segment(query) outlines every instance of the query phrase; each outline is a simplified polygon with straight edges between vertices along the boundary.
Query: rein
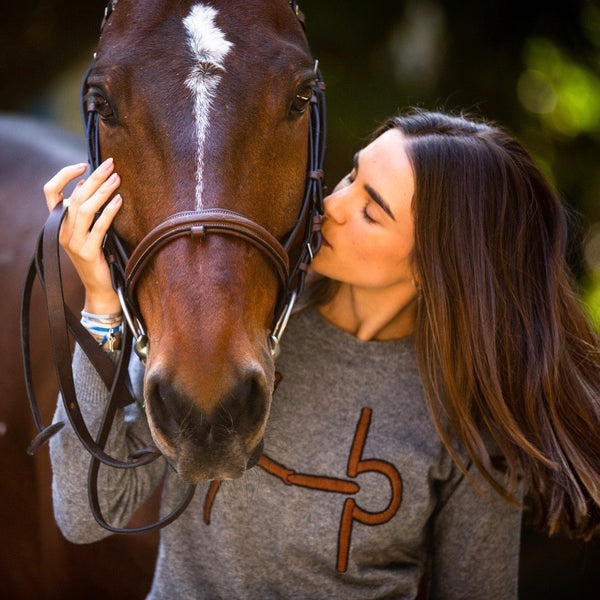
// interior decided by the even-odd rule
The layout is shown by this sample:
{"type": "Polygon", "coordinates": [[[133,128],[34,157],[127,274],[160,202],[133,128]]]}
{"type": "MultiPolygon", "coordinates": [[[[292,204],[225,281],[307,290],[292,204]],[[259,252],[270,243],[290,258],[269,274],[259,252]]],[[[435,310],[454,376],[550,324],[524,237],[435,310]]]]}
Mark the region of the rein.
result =
{"type": "MultiPolygon", "coordinates": [[[[39,432],[26,451],[31,455],[64,426],[64,421],[44,427],[35,392],[31,360],[30,331],[31,300],[34,284],[37,278],[45,292],[53,360],[64,407],[73,429],[91,457],[88,479],[88,495],[93,516],[102,527],[114,533],[140,533],[164,527],[178,517],[192,501],[196,486],[190,484],[180,503],[171,513],[151,524],[133,528],[118,528],[107,523],[101,511],[98,494],[98,471],[101,463],[117,468],[133,468],[146,465],[162,455],[154,446],[137,450],[124,462],[107,454],[104,449],[118,410],[135,402],[128,380],[128,368],[132,346],[143,364],[148,355],[148,339],[135,294],[136,282],[153,256],[174,239],[186,236],[194,243],[199,243],[208,235],[226,235],[241,239],[258,249],[269,262],[281,285],[270,336],[272,357],[278,356],[280,340],[297,297],[303,289],[307,268],[321,244],[320,224],[323,212],[323,163],[325,144],[325,88],[321,74],[315,64],[317,83],[313,90],[309,106],[309,142],[306,187],[296,224],[283,243],[259,224],[234,211],[218,208],[176,213],[152,229],[141,241],[129,257],[116,231],[111,226],[102,246],[110,268],[113,286],[118,295],[127,324],[123,331],[122,350],[116,367],[65,303],[60,262],[59,231],[68,210],[61,203],[52,211],[41,232],[24,283],[21,304],[21,341],[26,390],[35,424],[39,432]],[[78,343],[110,392],[99,432],[95,438],[87,428],[78,403],[71,364],[71,337],[78,343]],[[290,254],[300,249],[297,259],[291,265],[290,254]]],[[[92,105],[86,107],[85,89],[90,68],[83,78],[81,98],[82,114],[87,139],[89,164],[93,171],[101,163],[98,116],[92,105]]],[[[119,1],[110,0],[105,10],[101,31],[119,1]]],[[[304,29],[304,19],[296,1],[290,0],[289,4],[304,29]]]]}

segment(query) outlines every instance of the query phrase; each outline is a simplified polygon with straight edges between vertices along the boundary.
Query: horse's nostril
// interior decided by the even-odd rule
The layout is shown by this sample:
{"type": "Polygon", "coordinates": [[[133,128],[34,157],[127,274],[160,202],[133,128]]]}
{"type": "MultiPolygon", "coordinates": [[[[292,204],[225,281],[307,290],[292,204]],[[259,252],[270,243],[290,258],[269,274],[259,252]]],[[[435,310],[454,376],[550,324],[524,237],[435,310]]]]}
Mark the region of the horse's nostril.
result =
{"type": "Polygon", "coordinates": [[[254,427],[262,423],[265,415],[266,407],[265,388],[262,386],[257,378],[251,377],[246,387],[245,409],[247,422],[247,427],[254,427]]]}
{"type": "Polygon", "coordinates": [[[234,386],[221,405],[217,420],[221,421],[225,420],[229,420],[230,424],[234,426],[241,431],[251,431],[261,424],[265,417],[267,403],[266,400],[265,388],[258,377],[251,375],[240,381],[234,386]]]}
{"type": "Polygon", "coordinates": [[[153,382],[147,389],[146,398],[147,405],[151,413],[154,425],[158,428],[169,438],[174,440],[180,437],[182,430],[194,412],[193,408],[192,401],[182,396],[175,391],[171,385],[163,381],[158,380],[153,382]]]}

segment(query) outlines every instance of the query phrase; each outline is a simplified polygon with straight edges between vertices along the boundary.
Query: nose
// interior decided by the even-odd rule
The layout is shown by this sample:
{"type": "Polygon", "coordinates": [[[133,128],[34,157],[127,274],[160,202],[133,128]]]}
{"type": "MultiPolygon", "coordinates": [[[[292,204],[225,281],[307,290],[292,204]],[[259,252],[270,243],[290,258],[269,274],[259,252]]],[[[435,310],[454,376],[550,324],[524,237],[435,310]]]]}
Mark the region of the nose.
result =
{"type": "Polygon", "coordinates": [[[229,443],[233,437],[249,442],[265,420],[268,409],[268,398],[262,378],[251,372],[235,382],[218,401],[202,406],[166,377],[160,374],[153,375],[146,385],[146,406],[154,427],[159,431],[162,442],[168,446],[168,454],[176,455],[181,441],[188,438],[193,439],[195,444],[209,452],[215,448],[229,443]]]}
{"type": "Polygon", "coordinates": [[[352,198],[351,193],[348,186],[337,186],[330,195],[324,199],[324,215],[329,219],[339,224],[344,223],[348,218],[350,208],[351,210],[352,198]]]}

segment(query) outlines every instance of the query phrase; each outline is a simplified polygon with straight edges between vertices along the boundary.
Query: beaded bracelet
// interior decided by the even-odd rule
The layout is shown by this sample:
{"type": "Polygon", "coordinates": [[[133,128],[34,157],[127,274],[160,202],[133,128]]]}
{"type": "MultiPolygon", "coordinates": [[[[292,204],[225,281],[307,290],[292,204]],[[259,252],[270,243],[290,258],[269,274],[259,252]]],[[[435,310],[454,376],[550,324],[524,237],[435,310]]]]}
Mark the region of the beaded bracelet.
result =
{"type": "Polygon", "coordinates": [[[122,313],[117,313],[102,315],[98,315],[85,311],[81,311],[81,323],[98,343],[101,347],[112,351],[118,349],[120,344],[120,337],[122,325],[122,313]]]}

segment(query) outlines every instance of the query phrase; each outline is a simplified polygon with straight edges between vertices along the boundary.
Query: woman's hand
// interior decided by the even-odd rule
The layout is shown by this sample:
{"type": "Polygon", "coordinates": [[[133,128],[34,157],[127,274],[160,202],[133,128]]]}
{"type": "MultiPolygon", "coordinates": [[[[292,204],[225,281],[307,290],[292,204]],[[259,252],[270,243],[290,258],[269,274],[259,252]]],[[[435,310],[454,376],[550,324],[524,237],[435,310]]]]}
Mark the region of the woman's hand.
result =
{"type": "MultiPolygon", "coordinates": [[[[94,217],[119,186],[120,178],[114,171],[113,159],[109,158],[105,161],[86,179],[79,181],[71,196],[63,202],[68,205],[68,211],[61,228],[59,241],[73,263],[84,285],[86,293],[84,310],[96,314],[110,314],[120,312],[121,308],[117,295],[112,287],[109,268],[102,251],[102,243],[107,231],[122,203],[121,195],[117,195],[109,202],[94,223],[94,217]]],[[[44,192],[50,212],[64,198],[63,191],[68,184],[85,172],[87,165],[83,163],[65,167],[44,185],[44,192]]]]}

